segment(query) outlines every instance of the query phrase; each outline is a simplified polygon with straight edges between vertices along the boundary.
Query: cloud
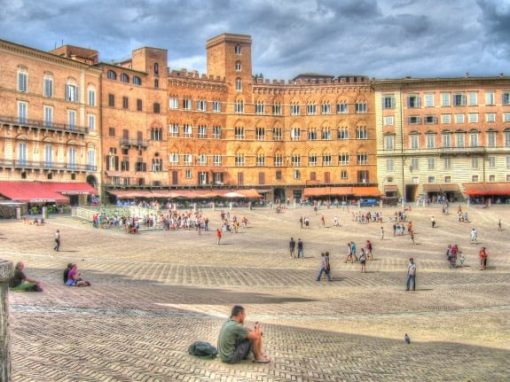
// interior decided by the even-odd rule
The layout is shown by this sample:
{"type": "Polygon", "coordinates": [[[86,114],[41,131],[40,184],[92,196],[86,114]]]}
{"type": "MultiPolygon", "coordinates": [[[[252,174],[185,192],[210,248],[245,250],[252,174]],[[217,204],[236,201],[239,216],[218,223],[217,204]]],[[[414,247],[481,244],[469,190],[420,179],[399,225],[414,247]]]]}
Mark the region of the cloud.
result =
{"type": "Polygon", "coordinates": [[[168,48],[170,68],[185,67],[203,72],[206,68],[205,45],[207,39],[223,32],[249,33],[253,39],[253,73],[263,73],[268,78],[290,79],[300,72],[321,72],[336,75],[347,73],[359,73],[377,77],[428,76],[441,76],[462,75],[466,72],[483,75],[491,75],[504,72],[510,57],[510,2],[506,0],[451,0],[447,1],[427,0],[416,1],[408,0],[295,0],[291,1],[257,0],[236,1],[232,0],[128,0],[107,2],[96,0],[0,0],[0,38],[47,50],[62,42],[98,49],[102,60],[122,59],[129,56],[132,49],[142,45],[168,48]]]}

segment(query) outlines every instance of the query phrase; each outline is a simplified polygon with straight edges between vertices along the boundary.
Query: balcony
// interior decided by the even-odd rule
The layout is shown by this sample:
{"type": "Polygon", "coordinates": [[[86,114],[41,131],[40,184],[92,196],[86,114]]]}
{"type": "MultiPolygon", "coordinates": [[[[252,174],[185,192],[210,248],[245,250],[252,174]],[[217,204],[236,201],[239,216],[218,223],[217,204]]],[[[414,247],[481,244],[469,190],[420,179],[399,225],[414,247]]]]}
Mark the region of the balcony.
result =
{"type": "Polygon", "coordinates": [[[7,160],[3,159],[5,160],[0,160],[0,168],[9,168],[23,170],[29,169],[44,170],[58,170],[76,172],[93,172],[97,171],[97,166],[93,165],[74,164],[68,163],[61,163],[42,161],[11,160],[7,160]]]}
{"type": "Polygon", "coordinates": [[[14,127],[24,127],[42,130],[52,131],[73,133],[83,135],[88,133],[88,128],[83,126],[71,125],[45,121],[41,120],[37,120],[5,116],[0,116],[0,124],[8,124],[14,127]]]}
{"type": "Polygon", "coordinates": [[[122,138],[120,141],[120,145],[125,148],[134,147],[147,148],[149,143],[145,140],[141,139],[132,139],[122,138]]]}

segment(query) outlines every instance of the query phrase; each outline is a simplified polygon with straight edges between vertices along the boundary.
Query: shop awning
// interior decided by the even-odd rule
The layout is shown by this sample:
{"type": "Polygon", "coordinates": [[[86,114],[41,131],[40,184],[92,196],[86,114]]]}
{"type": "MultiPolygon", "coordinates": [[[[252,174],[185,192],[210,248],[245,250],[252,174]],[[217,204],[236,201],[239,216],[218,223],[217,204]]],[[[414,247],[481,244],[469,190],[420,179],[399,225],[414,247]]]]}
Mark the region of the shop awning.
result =
{"type": "Polygon", "coordinates": [[[98,194],[93,187],[86,183],[71,183],[51,182],[11,181],[13,182],[5,181],[0,182],[0,194],[6,198],[15,201],[33,203],[46,203],[50,202],[59,203],[68,203],[69,199],[66,195],[91,195],[98,194]]]}
{"type": "Polygon", "coordinates": [[[305,188],[302,196],[306,198],[311,197],[315,197],[334,196],[332,197],[340,196],[344,196],[353,195],[353,187],[309,187],[305,188]]]}
{"type": "Polygon", "coordinates": [[[437,193],[452,192],[460,192],[460,189],[458,184],[454,183],[446,183],[442,184],[431,183],[427,184],[423,184],[423,190],[428,193],[433,192],[437,193]]]}
{"type": "Polygon", "coordinates": [[[380,191],[379,191],[378,187],[353,187],[353,193],[355,196],[366,197],[380,197],[381,195],[380,191]]]}
{"type": "Polygon", "coordinates": [[[497,183],[464,183],[464,194],[471,196],[510,196],[510,182],[501,182],[497,183]]]}
{"type": "Polygon", "coordinates": [[[254,199],[262,197],[255,189],[248,189],[246,190],[110,190],[109,193],[115,196],[119,199],[151,198],[186,199],[197,199],[226,198],[243,198],[254,199]]]}

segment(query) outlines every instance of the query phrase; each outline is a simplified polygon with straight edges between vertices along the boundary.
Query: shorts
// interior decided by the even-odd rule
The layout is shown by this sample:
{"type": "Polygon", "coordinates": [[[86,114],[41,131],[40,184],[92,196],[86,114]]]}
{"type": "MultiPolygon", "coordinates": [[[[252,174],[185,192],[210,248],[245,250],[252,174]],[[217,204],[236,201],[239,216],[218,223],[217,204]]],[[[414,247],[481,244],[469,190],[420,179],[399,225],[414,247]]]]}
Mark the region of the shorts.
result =
{"type": "Polygon", "coordinates": [[[247,338],[236,345],[236,347],[228,363],[233,364],[238,363],[247,358],[251,350],[251,343],[247,338]]]}
{"type": "Polygon", "coordinates": [[[77,282],[75,280],[69,279],[68,279],[66,283],[66,286],[76,286],[77,282]]]}

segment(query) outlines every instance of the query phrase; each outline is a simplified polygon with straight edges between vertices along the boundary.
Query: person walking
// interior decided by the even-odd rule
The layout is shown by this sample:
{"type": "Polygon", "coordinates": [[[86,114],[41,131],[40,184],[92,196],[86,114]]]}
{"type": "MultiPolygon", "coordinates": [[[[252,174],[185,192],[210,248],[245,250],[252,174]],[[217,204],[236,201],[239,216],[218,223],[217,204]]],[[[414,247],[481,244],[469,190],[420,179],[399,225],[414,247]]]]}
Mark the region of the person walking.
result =
{"type": "Polygon", "coordinates": [[[302,229],[303,228],[303,224],[304,220],[302,216],[299,218],[300,228],[302,229]]]}
{"type": "MultiPolygon", "coordinates": [[[[384,228],[385,227],[381,226],[380,231],[381,236],[381,240],[384,240],[384,236],[385,232],[384,233],[384,228]]],[[[394,237],[395,235],[395,224],[394,226],[394,237]]]]}
{"type": "Polygon", "coordinates": [[[324,252],[322,253],[321,254],[321,259],[320,270],[317,277],[316,281],[320,281],[323,273],[325,273],[327,277],[329,282],[331,282],[330,269],[329,256],[329,252],[324,252]]]}
{"type": "Polygon", "coordinates": [[[59,230],[56,230],[54,237],[55,244],[54,248],[54,252],[55,251],[59,252],[61,243],[61,238],[59,230]]]}
{"type": "Polygon", "coordinates": [[[471,231],[470,236],[471,243],[476,243],[477,241],[477,230],[473,227],[471,231]]]}
{"type": "Polygon", "coordinates": [[[216,231],[217,243],[217,245],[220,245],[220,242],[222,237],[222,233],[220,228],[219,227],[216,231]]]}
{"type": "Polygon", "coordinates": [[[480,270],[486,270],[487,266],[487,261],[488,255],[485,247],[482,247],[480,250],[479,254],[480,260],[480,270]]]}
{"type": "Polygon", "coordinates": [[[349,260],[352,264],[353,263],[352,250],[351,246],[351,242],[350,242],[346,244],[348,248],[347,255],[345,262],[346,264],[349,260]]]}
{"type": "Polygon", "coordinates": [[[416,265],[413,258],[410,258],[409,261],[407,274],[406,291],[409,291],[411,288],[411,284],[412,286],[412,290],[415,291],[416,283],[416,265]]]}
{"type": "Polygon", "coordinates": [[[290,257],[293,258],[294,256],[296,244],[296,243],[292,236],[289,243],[289,245],[290,257]]]}
{"type": "Polygon", "coordinates": [[[500,218],[498,221],[498,231],[500,231],[501,233],[502,229],[502,223],[500,218]]]}
{"type": "Polygon", "coordinates": [[[435,228],[436,224],[436,221],[434,216],[432,216],[431,219],[431,224],[432,228],[435,228]]]}
{"type": "Polygon", "coordinates": [[[304,246],[302,240],[299,238],[298,237],[297,248],[298,251],[297,256],[299,258],[303,258],[304,256],[304,246]]]}
{"type": "Polygon", "coordinates": [[[366,246],[366,250],[367,260],[373,260],[373,246],[370,240],[367,240],[366,246]]]}
{"type": "Polygon", "coordinates": [[[361,249],[361,253],[360,254],[359,261],[361,265],[361,272],[364,273],[365,273],[366,266],[366,262],[367,258],[365,251],[362,247],[361,249]]]}
{"type": "Polygon", "coordinates": [[[357,249],[356,245],[354,241],[351,241],[351,251],[352,255],[356,262],[357,261],[358,261],[357,253],[357,249]]]}
{"type": "Polygon", "coordinates": [[[414,231],[411,229],[409,232],[410,238],[414,246],[415,243],[415,240],[414,231]]]}
{"type": "Polygon", "coordinates": [[[321,215],[321,223],[322,227],[325,227],[325,219],[324,215],[321,215]]]}

